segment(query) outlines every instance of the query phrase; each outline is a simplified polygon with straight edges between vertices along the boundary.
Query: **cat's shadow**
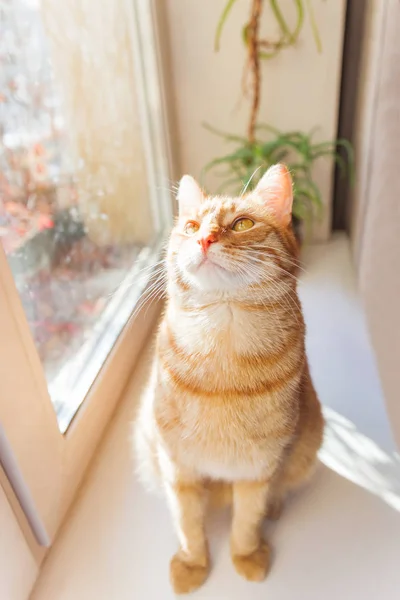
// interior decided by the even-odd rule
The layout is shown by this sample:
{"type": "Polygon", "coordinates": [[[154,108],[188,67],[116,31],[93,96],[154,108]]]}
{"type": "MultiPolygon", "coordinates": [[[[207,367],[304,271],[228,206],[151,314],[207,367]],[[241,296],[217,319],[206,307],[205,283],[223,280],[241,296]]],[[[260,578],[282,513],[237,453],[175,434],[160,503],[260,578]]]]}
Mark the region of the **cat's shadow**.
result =
{"type": "MultiPolygon", "coordinates": [[[[396,510],[400,510],[400,457],[395,453],[390,454],[384,451],[372,440],[359,431],[351,421],[331,409],[325,407],[324,414],[326,420],[325,441],[320,453],[321,460],[325,467],[371,493],[396,510]]],[[[263,530],[264,537],[270,542],[273,551],[280,529],[286,529],[285,520],[296,523],[302,528],[306,526],[308,519],[313,519],[313,513],[321,508],[320,504],[319,487],[323,490],[326,484],[327,469],[321,464],[310,482],[287,498],[281,517],[277,522],[265,520],[263,530]]],[[[229,550],[229,540],[232,517],[231,507],[221,509],[210,509],[207,518],[207,530],[213,564],[217,563],[229,550]]]]}

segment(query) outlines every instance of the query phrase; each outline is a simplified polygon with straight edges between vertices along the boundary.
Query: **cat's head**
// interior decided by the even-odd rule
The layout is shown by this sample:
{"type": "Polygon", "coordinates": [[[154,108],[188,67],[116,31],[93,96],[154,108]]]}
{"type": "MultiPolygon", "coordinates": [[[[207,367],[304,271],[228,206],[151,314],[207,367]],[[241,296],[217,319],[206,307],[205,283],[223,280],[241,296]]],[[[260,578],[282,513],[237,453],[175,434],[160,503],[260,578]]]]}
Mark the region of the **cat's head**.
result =
{"type": "Polygon", "coordinates": [[[176,277],[194,291],[222,293],[233,296],[244,288],[264,283],[276,284],[291,272],[297,258],[297,245],[291,226],[293,195],[291,175],[284,165],[279,164],[270,168],[263,176],[254,190],[240,197],[206,196],[194,179],[186,174],[182,179],[178,189],[179,216],[171,235],[168,255],[169,277],[176,277]]]}

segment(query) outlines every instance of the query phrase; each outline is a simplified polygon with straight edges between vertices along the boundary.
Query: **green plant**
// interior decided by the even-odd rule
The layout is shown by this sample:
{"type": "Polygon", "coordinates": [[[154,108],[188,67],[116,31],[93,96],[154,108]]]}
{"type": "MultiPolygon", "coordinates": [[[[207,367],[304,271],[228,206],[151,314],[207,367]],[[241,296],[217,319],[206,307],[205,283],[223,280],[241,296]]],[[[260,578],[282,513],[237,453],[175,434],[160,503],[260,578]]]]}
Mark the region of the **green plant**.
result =
{"type": "Polygon", "coordinates": [[[285,162],[290,170],[294,181],[294,196],[293,215],[300,220],[309,223],[313,216],[320,214],[322,207],[321,191],[313,178],[312,168],[317,160],[324,157],[331,157],[338,165],[341,175],[353,179],[353,149],[347,140],[343,139],[314,143],[313,138],[313,131],[308,134],[297,131],[284,133],[268,125],[256,125],[256,137],[251,143],[247,138],[224,133],[204,123],[207,129],[213,133],[236,145],[235,150],[221,157],[215,158],[206,165],[203,170],[203,179],[209,171],[214,171],[217,176],[224,178],[216,193],[221,193],[228,190],[238,194],[242,193],[244,189],[251,190],[257,183],[262,175],[268,167],[279,162],[285,162]],[[346,159],[339,153],[340,147],[345,151],[346,159]]]}
{"type": "MultiPolygon", "coordinates": [[[[279,30],[279,37],[277,41],[264,40],[266,39],[259,40],[259,50],[258,54],[260,59],[271,59],[285,48],[295,45],[297,41],[303,26],[306,11],[308,11],[314,39],[318,52],[322,52],[322,46],[316,21],[314,15],[311,0],[293,0],[296,11],[296,23],[293,29],[291,29],[281,9],[279,0],[269,0],[272,15],[275,20],[279,30]]],[[[219,50],[223,30],[227,19],[233,7],[237,0],[228,0],[224,8],[217,25],[214,44],[215,51],[219,50]]],[[[249,32],[251,25],[250,21],[242,27],[242,37],[245,44],[249,46],[249,32]]]]}
{"type": "MultiPolygon", "coordinates": [[[[313,167],[318,160],[324,157],[331,157],[338,166],[342,176],[347,176],[352,182],[354,166],[352,145],[345,139],[334,140],[316,143],[313,139],[313,131],[308,134],[297,131],[284,133],[268,125],[257,124],[261,91],[261,75],[260,60],[273,57],[284,48],[295,44],[302,29],[306,8],[311,20],[312,30],[318,51],[321,51],[321,43],[310,0],[292,0],[298,13],[295,28],[291,30],[279,6],[279,0],[268,0],[273,15],[280,29],[280,39],[276,42],[269,42],[260,38],[260,22],[264,0],[249,0],[251,10],[249,21],[244,25],[242,33],[247,49],[247,57],[245,74],[251,76],[251,105],[247,133],[246,137],[227,134],[205,125],[208,130],[222,137],[227,141],[237,145],[234,151],[209,162],[203,169],[203,175],[212,171],[224,178],[217,192],[228,190],[239,193],[245,189],[250,189],[256,184],[266,168],[278,162],[285,162],[291,171],[294,182],[294,217],[309,226],[313,218],[321,214],[322,206],[321,192],[313,177],[313,167]],[[219,173],[217,168],[226,166],[225,170],[219,173]]],[[[217,26],[214,47],[218,50],[224,25],[236,0],[228,0],[217,26]]]]}

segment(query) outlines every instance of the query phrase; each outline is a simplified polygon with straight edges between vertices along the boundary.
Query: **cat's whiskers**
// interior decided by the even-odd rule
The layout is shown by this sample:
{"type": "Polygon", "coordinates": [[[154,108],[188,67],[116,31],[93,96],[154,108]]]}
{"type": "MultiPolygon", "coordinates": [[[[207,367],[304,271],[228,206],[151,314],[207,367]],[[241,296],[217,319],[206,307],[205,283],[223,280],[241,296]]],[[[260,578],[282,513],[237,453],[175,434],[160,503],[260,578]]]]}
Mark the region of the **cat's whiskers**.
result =
{"type": "MultiPolygon", "coordinates": [[[[272,263],[274,266],[279,266],[272,260],[271,262],[267,262],[264,258],[274,258],[273,255],[270,255],[264,254],[262,259],[258,256],[254,256],[250,251],[246,257],[244,258],[250,261],[258,262],[259,263],[270,266],[271,266],[272,263]]],[[[293,275],[282,268],[280,269],[289,275],[291,275],[294,277],[293,275]]]]}
{"type": "Polygon", "coordinates": [[[251,182],[256,174],[262,167],[262,165],[261,165],[257,167],[252,174],[245,185],[244,185],[239,197],[242,198],[246,192],[251,182]]]}
{"type": "Polygon", "coordinates": [[[154,277],[155,278],[143,291],[138,300],[130,318],[131,319],[135,318],[144,305],[151,299],[150,305],[157,296],[160,300],[165,294],[166,286],[165,272],[163,271],[154,277]]]}
{"type": "Polygon", "coordinates": [[[263,264],[267,264],[269,268],[273,268],[279,271],[279,272],[292,279],[297,283],[299,281],[298,277],[291,273],[287,270],[282,267],[275,262],[272,255],[266,255],[267,257],[273,259],[267,263],[266,261],[261,259],[257,257],[252,256],[248,259],[250,260],[257,261],[263,264]]]}
{"type": "MultiPolygon", "coordinates": [[[[252,247],[238,246],[246,255],[251,255],[257,257],[263,258],[267,257],[272,259],[272,261],[276,260],[276,255],[267,252],[271,248],[266,247],[262,250],[257,248],[252,247]]],[[[286,263],[305,272],[305,269],[300,266],[298,262],[294,261],[284,254],[283,256],[278,256],[281,261],[286,263]]],[[[294,277],[296,276],[293,273],[290,274],[294,277]]]]}
{"type": "MultiPolygon", "coordinates": [[[[248,260],[243,259],[242,261],[236,261],[236,266],[244,272],[250,272],[257,278],[259,278],[263,281],[267,282],[268,286],[274,291],[278,292],[277,297],[274,296],[274,301],[278,302],[285,311],[289,310],[292,314],[298,325],[299,323],[299,319],[294,310],[294,306],[297,306],[297,297],[295,291],[291,288],[286,288],[282,293],[282,286],[279,286],[275,279],[267,276],[261,269],[257,269],[252,265],[250,265],[248,260]]],[[[267,308],[269,304],[264,301],[271,298],[266,298],[264,294],[262,297],[262,302],[265,306],[267,308]]],[[[250,299],[250,304],[253,302],[250,299]]]]}
{"type": "MultiPolygon", "coordinates": [[[[298,269],[304,273],[307,273],[307,270],[300,264],[300,260],[294,260],[286,251],[282,251],[282,260],[294,267],[298,269]]],[[[269,246],[258,246],[256,247],[252,247],[248,248],[242,247],[250,252],[256,253],[264,257],[267,253],[270,257],[274,255],[268,254],[268,251],[274,249],[269,246]]]]}
{"type": "MultiPolygon", "coordinates": [[[[157,275],[162,273],[166,274],[166,269],[165,264],[161,266],[161,263],[165,263],[165,260],[163,259],[145,267],[139,271],[134,273],[130,277],[131,281],[128,280],[125,292],[126,293],[133,287],[131,286],[137,285],[139,279],[145,274],[151,276],[149,279],[151,280],[154,275],[157,275]]],[[[107,295],[106,298],[108,300],[112,299],[118,292],[118,288],[107,295]]]]}
{"type": "MultiPolygon", "coordinates": [[[[272,267],[274,268],[279,267],[272,262],[253,257],[236,257],[232,259],[232,264],[236,265],[240,264],[246,267],[250,270],[250,265],[252,268],[252,274],[256,273],[259,279],[263,280],[268,277],[268,273],[264,272],[266,270],[261,268],[261,265],[269,269],[272,267]],[[258,267],[258,269],[255,268],[258,267]]],[[[292,275],[285,270],[280,268],[280,269],[285,275],[289,276],[292,275]]],[[[268,278],[268,283],[275,280],[272,278],[268,278]]],[[[297,281],[296,277],[292,276],[293,280],[297,281]]]]}
{"type": "MultiPolygon", "coordinates": [[[[257,274],[262,281],[266,281],[271,288],[279,293],[279,302],[285,302],[287,308],[291,311],[297,322],[298,322],[298,318],[295,314],[293,306],[289,300],[292,300],[295,305],[297,305],[297,297],[295,291],[290,287],[285,289],[282,294],[282,287],[274,278],[269,276],[257,264],[258,270],[251,266],[250,265],[250,260],[243,259],[242,262],[243,268],[252,269],[252,272],[257,274]]],[[[265,264],[269,265],[266,261],[258,261],[265,264]]]]}

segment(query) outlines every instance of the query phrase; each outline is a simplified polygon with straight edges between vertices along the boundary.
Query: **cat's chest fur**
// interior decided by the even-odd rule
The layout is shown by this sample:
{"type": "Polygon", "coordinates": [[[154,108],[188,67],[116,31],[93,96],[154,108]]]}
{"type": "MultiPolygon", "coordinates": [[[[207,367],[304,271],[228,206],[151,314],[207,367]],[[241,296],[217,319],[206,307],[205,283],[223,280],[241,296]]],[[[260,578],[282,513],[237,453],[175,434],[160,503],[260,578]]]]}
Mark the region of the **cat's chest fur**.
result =
{"type": "MultiPolygon", "coordinates": [[[[273,356],[285,343],[285,334],[275,316],[265,311],[249,311],[230,303],[221,303],[193,312],[180,311],[167,316],[166,325],[172,334],[175,348],[170,345],[167,351],[167,361],[178,377],[190,387],[209,392],[217,390],[238,389],[258,384],[270,374],[267,362],[260,362],[259,358],[273,356]]],[[[279,369],[279,363],[272,368],[279,369]]]]}
{"type": "MultiPolygon", "coordinates": [[[[249,389],[263,383],[269,376],[267,367],[256,359],[259,354],[272,352],[279,343],[279,329],[270,314],[259,311],[248,311],[228,303],[209,307],[197,312],[171,312],[166,315],[161,343],[166,349],[165,377],[169,382],[168,372],[171,368],[182,386],[179,394],[166,383],[167,395],[158,406],[159,424],[165,423],[163,434],[179,457],[181,463],[195,464],[204,476],[227,478],[254,477],[267,467],[270,457],[281,451],[282,445],[286,443],[286,416],[276,409],[276,394],[266,391],[253,397],[243,393],[243,388],[249,389]],[[279,439],[273,434],[277,422],[284,430],[279,439]],[[168,342],[167,328],[172,332],[175,344],[168,342]]],[[[270,370],[272,376],[283,367],[279,364],[270,370]]]]}
{"type": "Polygon", "coordinates": [[[189,354],[194,354],[203,359],[209,358],[215,367],[229,361],[229,357],[234,353],[239,355],[248,354],[254,354],[270,346],[272,348],[277,341],[277,337],[274,331],[276,329],[274,321],[270,316],[259,311],[250,312],[236,306],[232,303],[220,303],[192,313],[182,312],[173,319],[173,328],[176,339],[182,349],[189,354]]]}

